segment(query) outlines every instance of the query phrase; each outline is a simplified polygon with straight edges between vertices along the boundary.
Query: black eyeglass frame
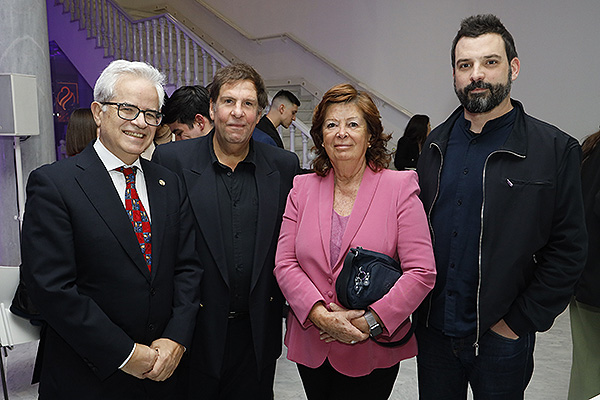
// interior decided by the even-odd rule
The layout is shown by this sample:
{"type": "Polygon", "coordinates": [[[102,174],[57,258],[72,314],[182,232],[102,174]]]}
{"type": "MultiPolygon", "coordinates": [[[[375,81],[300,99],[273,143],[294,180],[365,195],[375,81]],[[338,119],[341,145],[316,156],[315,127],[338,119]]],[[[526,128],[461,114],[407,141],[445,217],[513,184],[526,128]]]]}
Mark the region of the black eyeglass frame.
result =
{"type": "Polygon", "coordinates": [[[106,105],[112,105],[117,106],[117,115],[122,119],[129,121],[133,121],[138,117],[140,113],[143,113],[145,122],[149,125],[154,126],[160,126],[161,123],[164,116],[161,112],[154,110],[149,109],[143,110],[136,106],[128,103],[105,102],[101,102],[101,104],[106,105]],[[126,106],[132,108],[137,109],[137,112],[133,118],[126,118],[121,115],[121,107],[126,106]],[[159,123],[156,124],[149,122],[146,113],[149,112],[155,113],[159,123]]]}

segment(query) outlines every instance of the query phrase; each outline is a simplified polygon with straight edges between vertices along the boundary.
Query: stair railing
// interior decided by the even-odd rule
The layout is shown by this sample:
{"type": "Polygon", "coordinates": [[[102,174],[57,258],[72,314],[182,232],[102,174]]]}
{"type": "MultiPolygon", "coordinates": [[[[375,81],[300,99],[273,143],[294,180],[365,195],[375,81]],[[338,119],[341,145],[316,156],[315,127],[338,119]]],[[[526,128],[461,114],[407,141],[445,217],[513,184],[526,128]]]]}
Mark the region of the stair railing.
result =
{"type": "Polygon", "coordinates": [[[209,83],[218,69],[230,63],[227,59],[169,14],[163,14],[135,21],[121,8],[111,0],[56,0],[56,4],[62,4],[64,12],[70,13],[73,21],[79,21],[80,29],[86,29],[90,38],[95,38],[97,47],[104,48],[106,56],[134,61],[146,61],[164,73],[168,84],[176,86],[200,84],[205,86],[209,83]]]}
{"type": "MultiPolygon", "coordinates": [[[[219,68],[231,64],[227,59],[170,14],[166,13],[135,21],[119,6],[113,0],[56,0],[56,5],[62,5],[64,12],[71,14],[71,21],[79,21],[80,29],[86,29],[89,38],[95,39],[95,46],[105,49],[105,56],[133,61],[149,62],[166,76],[166,84],[178,87],[185,85],[208,85],[219,68]]],[[[309,150],[310,130],[302,121],[294,121],[290,127],[290,151],[295,152],[295,132],[299,131],[302,137],[301,165],[307,169],[310,164],[309,150]]]]}

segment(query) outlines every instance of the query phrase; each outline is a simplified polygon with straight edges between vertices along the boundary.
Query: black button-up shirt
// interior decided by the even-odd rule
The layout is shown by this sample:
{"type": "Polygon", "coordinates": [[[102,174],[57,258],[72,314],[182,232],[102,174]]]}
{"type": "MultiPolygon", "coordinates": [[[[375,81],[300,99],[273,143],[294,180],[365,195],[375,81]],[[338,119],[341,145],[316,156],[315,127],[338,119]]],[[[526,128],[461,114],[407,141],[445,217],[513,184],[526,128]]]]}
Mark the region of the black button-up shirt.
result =
{"type": "Polygon", "coordinates": [[[483,170],[488,156],[503,145],[511,132],[517,114],[514,110],[494,120],[487,122],[479,135],[470,131],[470,122],[465,119],[463,114],[456,122],[450,134],[441,175],[439,195],[432,212],[431,221],[435,237],[435,251],[438,284],[434,292],[430,318],[431,325],[450,336],[463,337],[475,333],[477,314],[477,294],[479,275],[479,252],[481,217],[483,198],[483,170]]]}
{"type": "Polygon", "coordinates": [[[234,170],[220,163],[215,155],[213,146],[210,146],[213,167],[216,174],[216,189],[219,206],[218,210],[222,226],[223,240],[225,250],[229,282],[230,303],[229,310],[236,312],[249,312],[249,297],[253,264],[258,215],[258,194],[255,176],[255,155],[253,147],[253,140],[251,140],[249,153],[244,160],[239,163],[234,170]]]}

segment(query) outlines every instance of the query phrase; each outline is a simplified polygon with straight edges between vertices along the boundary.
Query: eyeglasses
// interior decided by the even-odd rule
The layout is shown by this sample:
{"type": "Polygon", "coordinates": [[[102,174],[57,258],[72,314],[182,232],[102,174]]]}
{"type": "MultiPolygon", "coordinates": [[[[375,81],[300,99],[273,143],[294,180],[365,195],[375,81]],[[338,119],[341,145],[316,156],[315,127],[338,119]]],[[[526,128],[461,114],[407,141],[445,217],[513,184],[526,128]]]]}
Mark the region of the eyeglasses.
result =
{"type": "Polygon", "coordinates": [[[108,105],[112,105],[117,106],[117,113],[119,117],[125,120],[131,121],[136,119],[140,112],[143,113],[145,122],[149,125],[154,126],[159,126],[163,118],[163,114],[157,111],[153,110],[141,110],[136,106],[126,103],[103,102],[100,104],[108,105]]]}

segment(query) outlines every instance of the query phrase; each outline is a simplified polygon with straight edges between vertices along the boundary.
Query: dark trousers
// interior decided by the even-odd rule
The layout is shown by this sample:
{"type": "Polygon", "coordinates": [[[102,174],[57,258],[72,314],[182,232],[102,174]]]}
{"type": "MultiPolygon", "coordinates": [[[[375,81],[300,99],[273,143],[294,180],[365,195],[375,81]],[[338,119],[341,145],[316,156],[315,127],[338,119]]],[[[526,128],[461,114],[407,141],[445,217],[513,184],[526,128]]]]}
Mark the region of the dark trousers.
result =
{"type": "Polygon", "coordinates": [[[313,369],[299,364],[297,364],[307,398],[309,400],[344,400],[355,399],[384,400],[388,399],[392,391],[399,369],[399,363],[389,368],[376,369],[368,375],[360,377],[350,377],[342,374],[336,371],[326,359],[321,366],[313,369]]]}
{"type": "Polygon", "coordinates": [[[192,400],[237,400],[242,399],[273,400],[273,388],[276,364],[274,362],[260,371],[258,369],[253,344],[250,322],[248,317],[229,319],[225,354],[220,379],[191,368],[189,377],[190,381],[187,399],[192,400]]]}
{"type": "Polygon", "coordinates": [[[475,399],[500,399],[504,400],[523,399],[524,393],[533,373],[533,353],[535,341],[535,333],[530,333],[516,340],[505,338],[489,330],[479,339],[479,354],[476,358],[474,346],[475,334],[465,338],[455,338],[444,335],[441,331],[420,325],[417,329],[417,337],[419,352],[417,359],[418,365],[419,399],[424,400],[462,400],[467,399],[467,385],[470,385],[475,399]]]}

